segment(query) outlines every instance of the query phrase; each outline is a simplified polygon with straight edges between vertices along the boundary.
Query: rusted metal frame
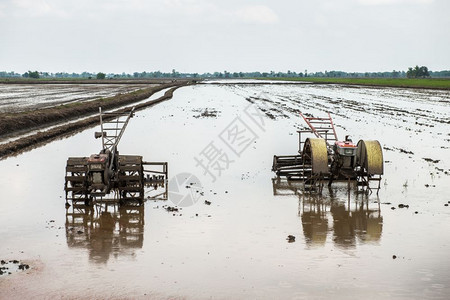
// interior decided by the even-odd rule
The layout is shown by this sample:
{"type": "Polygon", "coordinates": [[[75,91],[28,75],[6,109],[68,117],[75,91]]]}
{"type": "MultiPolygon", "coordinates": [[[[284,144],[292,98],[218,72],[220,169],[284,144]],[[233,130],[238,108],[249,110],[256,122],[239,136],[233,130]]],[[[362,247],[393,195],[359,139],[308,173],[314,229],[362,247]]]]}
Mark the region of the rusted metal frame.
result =
{"type": "Polygon", "coordinates": [[[144,169],[144,173],[150,173],[161,174],[165,174],[163,175],[167,174],[166,172],[162,171],[145,170],[144,169]]]}
{"type": "Polygon", "coordinates": [[[312,177],[312,166],[311,169],[311,175],[308,179],[306,173],[306,168],[305,161],[306,161],[305,157],[311,161],[312,161],[312,158],[310,154],[305,151],[303,151],[302,154],[302,169],[303,177],[302,175],[303,183],[303,188],[304,192],[306,189],[306,181],[312,177]]]}
{"type": "Polygon", "coordinates": [[[301,154],[302,154],[303,148],[305,141],[303,141],[302,136],[301,138],[302,133],[310,133],[313,131],[309,130],[301,130],[297,131],[299,135],[299,148],[298,152],[301,154]]]}
{"type": "Polygon", "coordinates": [[[378,182],[377,195],[378,195],[381,185],[381,180],[382,178],[380,174],[379,177],[380,175],[378,182]]]}
{"type": "MultiPolygon", "coordinates": [[[[312,130],[308,131],[302,130],[302,132],[310,132],[314,134],[317,138],[321,138],[325,139],[328,148],[331,153],[332,151],[332,146],[329,142],[329,135],[328,131],[332,130],[334,138],[335,141],[339,140],[338,139],[336,131],[330,113],[328,113],[329,118],[321,118],[305,117],[300,111],[300,114],[306,123],[311,129],[312,130]],[[330,128],[316,128],[313,123],[320,124],[325,124],[330,126],[330,128]],[[310,122],[312,121],[324,121],[322,122],[310,122]],[[320,133],[324,133],[325,137],[322,134],[320,133]]],[[[301,134],[299,130],[299,137],[300,141],[299,145],[301,148],[302,144],[301,139],[301,134]]]]}
{"type": "Polygon", "coordinates": [[[152,166],[162,166],[164,170],[160,171],[146,170],[144,168],[144,174],[145,172],[149,173],[164,174],[166,177],[166,181],[168,178],[168,163],[166,162],[142,162],[142,165],[145,166],[147,165],[152,166]]]}
{"type": "Polygon", "coordinates": [[[134,112],[135,108],[134,106],[130,111],[127,116],[126,113],[102,112],[101,106],[100,108],[99,106],[100,123],[102,135],[102,145],[103,149],[108,149],[113,152],[114,147],[118,147],[117,146],[128,124],[129,120],[132,116],[134,112]],[[107,122],[103,122],[103,115],[108,116],[116,116],[117,118],[112,121],[107,122]],[[106,134],[106,130],[115,130],[115,136],[109,136],[106,134]],[[103,126],[107,123],[114,124],[116,128],[106,128],[103,126]],[[125,121],[121,121],[120,118],[125,116],[127,117],[125,121]],[[119,124],[123,124],[122,127],[119,127],[119,124]]]}
{"type": "Polygon", "coordinates": [[[311,118],[309,118],[305,117],[300,111],[300,114],[304,120],[311,129],[313,134],[318,138],[322,138],[322,136],[317,132],[315,127],[313,126],[309,120],[311,120],[311,118]]]}
{"type": "MultiPolygon", "coordinates": [[[[132,107],[132,108],[126,119],[123,124],[118,135],[116,135],[114,143],[111,148],[110,150],[112,153],[111,162],[114,162],[117,150],[117,146],[127,126],[130,119],[133,115],[135,108],[136,107],[132,107]]],[[[109,169],[111,173],[112,170],[114,165],[115,164],[111,163],[109,169]]],[[[103,129],[103,125],[102,127],[102,132],[103,140],[106,138],[103,129]]],[[[119,121],[120,117],[121,116],[119,116],[116,121],[119,121]]],[[[116,122],[117,127],[119,123],[116,122]]]]}
{"type": "Polygon", "coordinates": [[[166,162],[148,162],[144,161],[143,160],[142,165],[161,165],[167,167],[168,163],[166,162]]]}
{"type": "Polygon", "coordinates": [[[329,119],[330,121],[334,136],[336,141],[338,141],[338,139],[334,124],[332,118],[330,114],[330,112],[328,112],[329,119]]]}
{"type": "Polygon", "coordinates": [[[66,168],[65,185],[65,189],[66,201],[71,200],[74,202],[80,201],[84,201],[87,197],[87,188],[86,184],[87,176],[87,157],[69,157],[67,163],[66,168]]]}
{"type": "Polygon", "coordinates": [[[144,189],[142,180],[143,174],[142,161],[140,156],[133,157],[131,156],[124,156],[123,159],[119,159],[119,171],[125,173],[119,176],[119,181],[125,181],[125,186],[118,186],[120,201],[138,201],[141,203],[143,200],[144,194],[143,189],[144,189]]]}
{"type": "Polygon", "coordinates": [[[370,186],[370,182],[373,181],[378,181],[378,185],[376,188],[377,192],[377,196],[378,195],[381,185],[381,174],[379,177],[375,178],[371,178],[371,176],[370,175],[366,173],[367,174],[358,174],[357,177],[357,186],[361,186],[361,192],[368,192],[372,193],[373,191],[372,187],[370,186]],[[363,184],[358,184],[358,183],[362,183],[363,184]]]}
{"type": "Polygon", "coordinates": [[[302,133],[310,133],[314,134],[316,135],[315,136],[319,138],[323,138],[321,134],[320,136],[320,131],[321,132],[325,133],[325,138],[324,138],[328,146],[328,131],[330,130],[316,130],[316,131],[319,135],[316,134],[314,132],[311,128],[310,130],[299,130],[297,131],[299,135],[299,149],[298,151],[301,155],[302,151],[302,150],[306,141],[306,139],[302,139],[302,133]]]}
{"type": "Polygon", "coordinates": [[[122,136],[128,124],[129,120],[132,116],[134,112],[135,108],[134,106],[131,110],[131,111],[127,117],[127,118],[125,122],[122,127],[120,132],[116,139],[114,146],[115,147],[117,147],[118,143],[119,143],[122,136]]]}
{"type": "Polygon", "coordinates": [[[103,120],[102,117],[102,110],[100,106],[99,109],[99,114],[100,124],[102,136],[102,149],[105,149],[104,138],[103,120]]]}
{"type": "MultiPolygon", "coordinates": [[[[114,123],[115,127],[111,129],[114,130],[114,134],[116,138],[116,142],[115,140],[113,146],[115,146],[117,142],[118,131],[120,130],[119,128],[119,124],[118,120],[119,121],[121,117],[120,115],[119,117],[115,119],[112,123],[114,123]]],[[[120,135],[120,132],[119,133],[120,135]]]]}
{"type": "Polygon", "coordinates": [[[143,170],[144,174],[148,172],[147,180],[144,175],[144,186],[148,187],[152,187],[155,192],[158,186],[163,187],[163,192],[152,196],[153,199],[160,198],[158,199],[167,200],[168,198],[168,162],[142,162],[143,166],[147,165],[152,166],[162,166],[162,171],[152,170],[143,170]],[[154,178],[150,178],[151,173],[154,177],[156,173],[162,175],[162,179],[154,178]]]}

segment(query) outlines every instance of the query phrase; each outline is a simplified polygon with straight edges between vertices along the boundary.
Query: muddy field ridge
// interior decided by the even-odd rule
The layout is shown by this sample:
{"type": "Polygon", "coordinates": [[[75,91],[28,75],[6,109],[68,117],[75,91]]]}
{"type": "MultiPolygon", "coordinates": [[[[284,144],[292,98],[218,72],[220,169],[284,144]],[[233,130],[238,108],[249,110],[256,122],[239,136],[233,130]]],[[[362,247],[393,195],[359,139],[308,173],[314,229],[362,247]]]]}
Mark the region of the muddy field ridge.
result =
{"type": "MultiPolygon", "coordinates": [[[[41,110],[15,114],[8,114],[4,119],[0,125],[0,132],[4,135],[25,130],[29,131],[35,129],[45,126],[61,123],[75,117],[78,118],[91,115],[97,113],[100,106],[104,109],[110,109],[122,107],[118,112],[129,111],[132,106],[126,107],[122,106],[132,104],[147,98],[159,91],[169,88],[162,96],[157,99],[134,105],[136,111],[172,98],[174,91],[180,87],[190,83],[188,82],[174,84],[167,84],[149,88],[126,94],[103,99],[96,100],[81,104],[69,104],[59,107],[45,108],[41,110]]],[[[0,160],[10,155],[14,155],[23,151],[34,148],[42,144],[91,126],[97,125],[99,116],[95,115],[76,122],[69,123],[30,135],[4,144],[0,144],[0,160]]]]}

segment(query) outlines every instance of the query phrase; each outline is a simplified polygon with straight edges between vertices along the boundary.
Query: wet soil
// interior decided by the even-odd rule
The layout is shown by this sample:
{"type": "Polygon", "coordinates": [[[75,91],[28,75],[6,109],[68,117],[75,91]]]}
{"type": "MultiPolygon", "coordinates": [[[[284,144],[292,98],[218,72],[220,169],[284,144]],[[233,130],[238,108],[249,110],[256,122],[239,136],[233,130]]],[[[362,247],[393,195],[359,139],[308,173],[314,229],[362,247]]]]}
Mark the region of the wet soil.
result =
{"type": "Polygon", "coordinates": [[[70,84],[66,83],[62,84],[54,84],[42,83],[40,84],[0,84],[0,113],[15,113],[55,106],[78,102],[84,102],[102,98],[112,97],[118,94],[125,94],[145,88],[160,86],[158,84],[149,84],[145,85],[139,84],[70,84]]]}
{"type": "MultiPolygon", "coordinates": [[[[72,134],[83,129],[98,123],[98,115],[78,121],[59,126],[53,128],[17,139],[8,143],[0,144],[0,159],[12,155],[16,155],[21,152],[29,150],[40,146],[44,143],[47,143],[55,139],[72,134]]],[[[135,110],[140,110],[142,109],[172,98],[174,91],[182,85],[178,85],[171,88],[164,93],[164,95],[154,100],[150,100],[139,104],[117,110],[118,113],[123,112],[130,111],[133,106],[135,110]]],[[[127,101],[120,101],[121,105],[136,102],[136,100],[142,100],[141,97],[129,97],[127,101]]],[[[120,104],[116,103],[115,105],[110,107],[117,107],[120,104]]],[[[46,124],[44,120],[39,126],[46,124]]],[[[106,116],[103,120],[109,120],[106,116]]],[[[102,106],[102,108],[106,108],[107,106],[102,106]]],[[[156,89],[152,94],[157,91],[156,89]]]]}
{"type": "Polygon", "coordinates": [[[45,85],[52,84],[63,85],[67,84],[74,85],[120,85],[124,84],[129,85],[136,85],[140,84],[142,85],[157,84],[157,85],[161,84],[172,83],[180,80],[172,78],[140,79],[132,78],[134,79],[109,79],[105,80],[89,79],[79,79],[77,80],[61,78],[62,79],[37,79],[39,80],[31,79],[23,79],[25,78],[15,79],[9,78],[7,79],[0,79],[0,84],[13,84],[20,85],[24,84],[35,85],[45,85]]]}
{"type": "Polygon", "coordinates": [[[210,117],[214,118],[218,116],[220,113],[221,112],[213,108],[207,108],[203,109],[194,109],[193,111],[197,113],[197,114],[192,117],[196,118],[206,118],[210,117]]]}
{"type": "Polygon", "coordinates": [[[171,83],[163,85],[159,85],[125,94],[119,94],[115,96],[107,98],[102,98],[95,100],[79,103],[65,104],[55,107],[51,107],[17,113],[8,113],[0,114],[2,121],[0,124],[0,137],[14,133],[25,129],[29,130],[46,125],[58,122],[62,122],[87,115],[97,113],[100,106],[104,109],[109,109],[118,107],[145,99],[149,97],[154,93],[169,87],[180,86],[187,84],[189,82],[183,81],[184,82],[171,83]]]}
{"type": "Polygon", "coordinates": [[[7,261],[3,260],[0,261],[0,276],[5,275],[3,276],[11,275],[14,273],[12,272],[23,271],[27,270],[31,267],[27,264],[21,262],[15,259],[7,261]]]}
{"type": "Polygon", "coordinates": [[[10,299],[29,298],[77,298],[112,299],[135,298],[233,299],[316,298],[357,299],[364,297],[376,299],[446,299],[450,293],[450,236],[450,215],[448,185],[450,134],[449,130],[450,104],[448,92],[417,90],[343,87],[338,85],[265,85],[236,83],[187,86],[177,90],[172,99],[136,113],[119,145],[121,154],[140,154],[147,161],[169,161],[169,177],[184,173],[195,174],[202,189],[194,191],[187,183],[172,187],[167,201],[148,200],[142,207],[121,207],[102,205],[91,207],[64,207],[64,170],[67,157],[88,155],[100,151],[99,142],[93,139],[94,127],[25,153],[0,161],[0,235],[2,242],[0,258],[7,261],[16,259],[29,265],[29,270],[0,277],[1,297],[10,299]],[[318,117],[332,111],[339,138],[349,133],[353,140],[378,139],[384,148],[385,172],[378,195],[357,193],[355,186],[337,182],[321,195],[305,192],[301,182],[288,182],[276,179],[271,171],[273,155],[294,154],[298,151],[297,129],[304,126],[298,111],[318,117]],[[204,111],[206,106],[221,112],[216,117],[194,118],[193,110],[204,111]],[[172,200],[181,193],[193,196],[190,206],[180,206],[172,200]]]}

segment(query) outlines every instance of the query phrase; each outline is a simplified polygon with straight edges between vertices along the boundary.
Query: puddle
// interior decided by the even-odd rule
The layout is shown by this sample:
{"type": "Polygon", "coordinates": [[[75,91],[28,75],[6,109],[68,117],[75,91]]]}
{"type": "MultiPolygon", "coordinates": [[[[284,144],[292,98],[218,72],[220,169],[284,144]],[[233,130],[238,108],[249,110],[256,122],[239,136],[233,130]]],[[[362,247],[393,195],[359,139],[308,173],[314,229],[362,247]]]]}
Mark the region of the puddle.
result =
{"type": "Polygon", "coordinates": [[[449,92],[420,90],[342,87],[335,85],[199,85],[179,88],[172,99],[137,113],[130,122],[118,148],[121,154],[142,155],[146,161],[169,161],[169,179],[183,173],[196,178],[196,190],[175,179],[167,201],[147,201],[144,207],[119,208],[114,206],[98,206],[91,209],[64,206],[64,171],[67,157],[88,155],[100,151],[100,141],[93,138],[96,127],[1,162],[0,199],[0,259],[30,262],[31,272],[18,272],[0,278],[0,289],[5,297],[126,298],[357,298],[369,295],[374,298],[446,298],[450,292],[450,236],[442,233],[450,231],[450,213],[448,188],[450,165],[450,131],[447,122],[450,118],[449,92]],[[384,148],[385,171],[378,196],[357,194],[354,187],[349,193],[346,183],[336,183],[319,197],[302,192],[302,184],[273,180],[271,169],[273,155],[294,154],[298,151],[296,129],[304,126],[297,111],[319,116],[331,110],[340,137],[350,134],[353,140],[378,139],[384,148]],[[173,202],[175,187],[178,193],[192,193],[196,198],[182,207],[173,202]],[[195,117],[207,109],[219,112],[213,117],[195,117]]]}

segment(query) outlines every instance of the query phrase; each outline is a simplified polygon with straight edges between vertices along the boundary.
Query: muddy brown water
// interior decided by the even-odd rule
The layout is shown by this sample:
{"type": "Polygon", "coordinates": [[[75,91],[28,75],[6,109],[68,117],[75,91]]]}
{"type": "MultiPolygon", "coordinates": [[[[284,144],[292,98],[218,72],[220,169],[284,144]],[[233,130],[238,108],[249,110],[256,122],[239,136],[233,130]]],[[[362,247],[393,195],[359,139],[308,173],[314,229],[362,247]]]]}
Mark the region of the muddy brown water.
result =
{"type": "Polygon", "coordinates": [[[17,260],[30,265],[30,269],[0,276],[0,298],[87,298],[91,299],[154,298],[284,299],[343,298],[446,299],[450,293],[450,213],[448,188],[450,183],[450,92],[381,88],[344,87],[336,85],[241,85],[237,84],[224,86],[217,84],[183,87],[175,92],[173,99],[137,113],[130,123],[119,146],[120,154],[140,154],[148,161],[169,161],[169,178],[183,173],[196,175],[203,197],[193,191],[194,204],[170,213],[162,207],[173,204],[175,193],[191,193],[188,182],[176,183],[167,201],[148,201],[141,208],[124,208],[97,206],[91,209],[64,209],[64,170],[67,157],[88,155],[100,151],[100,141],[93,139],[95,127],[15,157],[0,161],[0,260],[17,260]],[[270,170],[274,154],[295,154],[297,147],[296,129],[305,126],[298,115],[298,110],[318,116],[331,110],[340,138],[349,133],[355,142],[361,139],[378,139],[384,147],[385,172],[379,194],[364,195],[356,193],[354,187],[348,192],[346,183],[335,183],[320,196],[303,193],[301,184],[272,181],[274,175],[270,170]],[[287,235],[295,235],[295,242],[288,243],[287,235]],[[207,109],[215,114],[198,114],[207,109]],[[215,159],[208,167],[208,159],[214,155],[215,159]],[[409,208],[398,208],[403,203],[409,208]]]}

